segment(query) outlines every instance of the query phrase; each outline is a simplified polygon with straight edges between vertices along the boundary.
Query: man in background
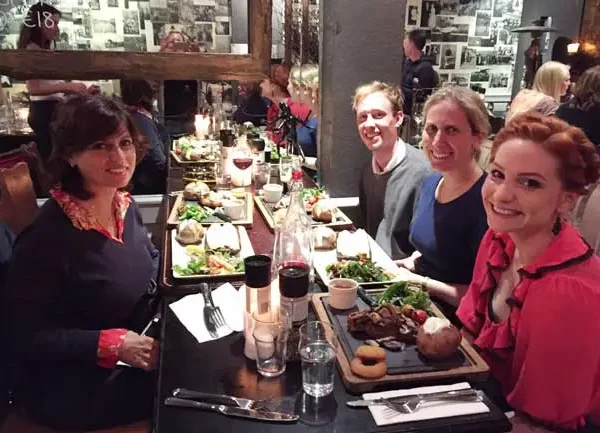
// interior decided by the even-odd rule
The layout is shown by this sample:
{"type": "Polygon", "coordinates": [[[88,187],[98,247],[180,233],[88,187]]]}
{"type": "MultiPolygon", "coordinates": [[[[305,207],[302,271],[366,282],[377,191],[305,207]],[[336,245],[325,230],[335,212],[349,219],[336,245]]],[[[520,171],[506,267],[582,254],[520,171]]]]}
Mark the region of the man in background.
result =
{"type": "Polygon", "coordinates": [[[392,259],[399,259],[410,255],[414,249],[409,242],[409,231],[416,197],[423,180],[430,172],[429,164],[422,152],[404,142],[398,135],[398,128],[403,119],[402,107],[403,103],[402,94],[399,88],[385,83],[375,81],[359,87],[355,92],[353,104],[359,135],[365,145],[372,154],[372,158],[364,165],[359,186],[359,205],[366,230],[392,259]]]}
{"type": "MultiPolygon", "coordinates": [[[[412,114],[413,93],[414,79],[418,78],[418,87],[425,89],[431,89],[438,86],[439,82],[437,74],[433,68],[433,60],[424,56],[422,51],[426,43],[426,33],[422,30],[416,29],[409,32],[404,40],[403,44],[405,60],[402,72],[402,90],[404,97],[404,104],[403,111],[407,116],[412,114]]],[[[431,90],[423,92],[422,96],[425,97],[431,93],[431,90]]],[[[418,103],[424,101],[414,101],[418,103]]]]}

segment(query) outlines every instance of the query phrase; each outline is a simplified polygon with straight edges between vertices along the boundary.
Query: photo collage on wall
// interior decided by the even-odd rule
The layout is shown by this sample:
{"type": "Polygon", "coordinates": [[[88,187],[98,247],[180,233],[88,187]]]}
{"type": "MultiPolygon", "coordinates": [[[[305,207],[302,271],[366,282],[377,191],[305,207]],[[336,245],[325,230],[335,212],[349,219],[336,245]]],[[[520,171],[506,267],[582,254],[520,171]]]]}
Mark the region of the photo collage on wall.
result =
{"type": "Polygon", "coordinates": [[[510,96],[517,50],[518,35],[510,31],[520,26],[522,10],[522,0],[407,0],[405,30],[422,29],[427,32],[427,44],[424,49],[424,54],[431,59],[440,77],[440,84],[449,83],[469,87],[475,90],[485,89],[486,95],[495,96],[510,96]]]}
{"type": "MultiPolygon", "coordinates": [[[[231,52],[231,0],[47,0],[61,12],[60,27],[60,36],[56,44],[56,50],[145,51],[152,52],[163,51],[186,51],[227,53],[231,52]]],[[[39,0],[12,0],[3,7],[0,1],[0,49],[15,49],[21,26],[24,21],[29,7],[39,0]]]]}

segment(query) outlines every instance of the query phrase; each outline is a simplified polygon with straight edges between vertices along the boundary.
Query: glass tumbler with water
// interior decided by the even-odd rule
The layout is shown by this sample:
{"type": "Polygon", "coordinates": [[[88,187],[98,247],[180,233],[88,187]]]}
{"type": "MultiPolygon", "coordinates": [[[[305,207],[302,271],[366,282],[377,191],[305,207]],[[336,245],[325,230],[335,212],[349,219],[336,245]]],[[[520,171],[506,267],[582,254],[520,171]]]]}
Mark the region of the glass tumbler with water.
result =
{"type": "Polygon", "coordinates": [[[324,322],[316,321],[310,321],[300,327],[300,337],[299,348],[302,366],[302,380],[304,392],[314,397],[321,397],[329,394],[333,391],[334,383],[335,361],[338,341],[334,329],[331,325],[324,322]]]}
{"type": "Polygon", "coordinates": [[[256,162],[254,169],[254,177],[255,191],[259,193],[262,192],[263,187],[270,182],[271,172],[271,164],[267,162],[256,162]]]}
{"type": "Polygon", "coordinates": [[[286,371],[286,345],[289,332],[289,317],[285,311],[279,310],[277,311],[270,311],[263,313],[255,312],[252,314],[253,322],[253,327],[252,336],[255,342],[256,350],[256,363],[258,373],[265,377],[277,377],[286,371]]]}

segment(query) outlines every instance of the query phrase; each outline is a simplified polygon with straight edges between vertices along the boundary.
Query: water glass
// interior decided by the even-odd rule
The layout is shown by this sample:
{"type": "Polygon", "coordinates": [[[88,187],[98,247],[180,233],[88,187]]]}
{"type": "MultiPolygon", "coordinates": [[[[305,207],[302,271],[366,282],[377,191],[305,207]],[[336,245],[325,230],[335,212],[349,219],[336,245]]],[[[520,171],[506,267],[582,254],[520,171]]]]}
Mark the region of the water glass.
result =
{"type": "Polygon", "coordinates": [[[286,369],[286,349],[287,339],[289,332],[289,318],[282,309],[278,311],[270,311],[262,313],[255,312],[252,314],[253,322],[253,326],[252,335],[255,342],[256,350],[256,361],[258,373],[265,377],[276,377],[284,373],[286,369]]]}
{"type": "Polygon", "coordinates": [[[259,194],[264,186],[270,182],[271,174],[271,164],[267,162],[256,162],[254,169],[254,175],[255,191],[259,194]]]}
{"type": "Polygon", "coordinates": [[[303,389],[306,394],[315,397],[322,397],[329,394],[333,391],[334,381],[335,360],[338,342],[334,328],[328,323],[317,321],[311,321],[301,326],[299,348],[302,366],[302,379],[303,389]]]}
{"type": "Polygon", "coordinates": [[[280,181],[285,184],[289,182],[292,177],[293,161],[289,155],[285,157],[280,157],[280,162],[279,173],[280,181]]]}

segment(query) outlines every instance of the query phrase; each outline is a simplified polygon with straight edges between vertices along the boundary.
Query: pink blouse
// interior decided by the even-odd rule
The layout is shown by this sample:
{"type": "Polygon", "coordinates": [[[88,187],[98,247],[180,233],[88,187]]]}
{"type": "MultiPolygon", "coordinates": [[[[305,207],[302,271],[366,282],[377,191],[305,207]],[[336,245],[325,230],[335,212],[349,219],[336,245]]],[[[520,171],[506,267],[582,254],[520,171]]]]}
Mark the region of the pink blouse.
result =
{"type": "Polygon", "coordinates": [[[571,224],[563,223],[562,229],[542,255],[533,263],[519,270],[520,281],[507,301],[510,311],[508,318],[500,322],[493,320],[491,301],[501,274],[511,264],[516,246],[509,235],[488,230],[482,241],[476,261],[472,282],[456,313],[464,326],[474,337],[474,343],[490,366],[492,375],[500,382],[508,403],[518,411],[524,412],[542,423],[562,428],[575,429],[584,426],[587,421],[600,425],[600,260],[571,224]]]}

